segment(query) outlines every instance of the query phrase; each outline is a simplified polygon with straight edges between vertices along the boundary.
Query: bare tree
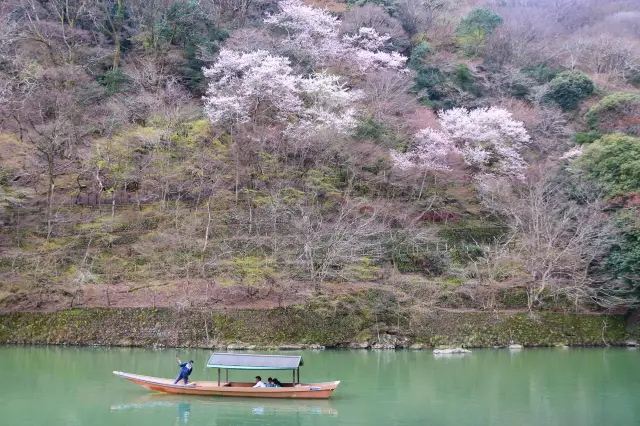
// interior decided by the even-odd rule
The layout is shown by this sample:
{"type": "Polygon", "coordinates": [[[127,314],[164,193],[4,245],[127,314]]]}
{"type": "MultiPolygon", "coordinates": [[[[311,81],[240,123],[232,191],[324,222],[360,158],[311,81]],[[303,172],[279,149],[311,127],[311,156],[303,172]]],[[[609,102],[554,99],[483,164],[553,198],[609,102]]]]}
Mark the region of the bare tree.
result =
{"type": "Polygon", "coordinates": [[[314,283],[316,292],[321,291],[322,284],[329,278],[336,276],[336,272],[344,266],[356,262],[364,256],[375,259],[380,243],[375,237],[381,233],[382,227],[379,223],[375,212],[361,213],[358,204],[347,200],[341,200],[337,211],[333,216],[322,212],[322,206],[315,205],[310,208],[304,208],[301,212],[301,218],[293,222],[295,228],[299,235],[299,258],[303,260],[309,273],[309,277],[314,283]]]}
{"type": "Polygon", "coordinates": [[[504,218],[511,229],[511,239],[508,243],[513,261],[522,267],[527,291],[529,308],[532,309],[542,303],[545,297],[566,294],[578,295],[598,301],[602,298],[595,273],[611,246],[616,240],[616,234],[611,219],[602,212],[604,205],[596,188],[586,184],[570,185],[566,178],[550,171],[547,164],[528,176],[527,180],[521,183],[498,180],[485,181],[481,186],[484,204],[494,212],[504,218]]]}

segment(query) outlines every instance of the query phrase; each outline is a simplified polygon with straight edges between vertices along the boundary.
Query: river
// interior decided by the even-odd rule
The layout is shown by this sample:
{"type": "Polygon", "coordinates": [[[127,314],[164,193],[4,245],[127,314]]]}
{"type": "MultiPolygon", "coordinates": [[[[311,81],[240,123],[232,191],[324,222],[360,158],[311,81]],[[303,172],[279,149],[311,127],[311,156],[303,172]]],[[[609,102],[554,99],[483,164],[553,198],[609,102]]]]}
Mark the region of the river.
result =
{"type": "MultiPolygon", "coordinates": [[[[429,351],[300,351],[305,363],[301,370],[302,381],[343,381],[330,400],[311,401],[189,397],[155,394],[112,375],[113,370],[168,377],[176,376],[175,355],[196,361],[192,380],[216,380],[218,372],[204,368],[211,351],[200,350],[0,346],[0,364],[3,372],[0,384],[0,424],[10,426],[41,425],[55,426],[94,425],[279,425],[396,425],[640,425],[640,350],[618,348],[600,349],[570,349],[478,350],[464,356],[436,356],[429,351]]],[[[252,380],[253,372],[230,372],[230,380],[252,380]]],[[[288,371],[278,379],[291,380],[288,371]]]]}

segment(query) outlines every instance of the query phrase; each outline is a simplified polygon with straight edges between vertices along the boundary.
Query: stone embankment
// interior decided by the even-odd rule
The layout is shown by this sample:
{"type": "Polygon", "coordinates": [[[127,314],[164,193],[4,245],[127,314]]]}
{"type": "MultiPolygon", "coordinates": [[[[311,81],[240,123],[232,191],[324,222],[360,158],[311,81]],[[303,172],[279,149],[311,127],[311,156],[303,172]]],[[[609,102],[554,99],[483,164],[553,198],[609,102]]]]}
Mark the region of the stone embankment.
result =
{"type": "Polygon", "coordinates": [[[458,347],[464,348],[483,347],[508,347],[515,344],[526,347],[545,346],[585,346],[628,345],[638,340],[637,330],[627,328],[627,316],[569,315],[554,313],[539,313],[533,318],[526,313],[494,312],[454,312],[438,310],[424,311],[407,310],[377,317],[365,310],[326,309],[321,306],[305,306],[260,310],[180,310],[165,308],[74,309],[50,313],[32,312],[0,314],[0,343],[11,344],[88,345],[155,347],[193,347],[232,350],[265,349],[296,349],[334,347],[373,349],[416,349],[458,347]]]}

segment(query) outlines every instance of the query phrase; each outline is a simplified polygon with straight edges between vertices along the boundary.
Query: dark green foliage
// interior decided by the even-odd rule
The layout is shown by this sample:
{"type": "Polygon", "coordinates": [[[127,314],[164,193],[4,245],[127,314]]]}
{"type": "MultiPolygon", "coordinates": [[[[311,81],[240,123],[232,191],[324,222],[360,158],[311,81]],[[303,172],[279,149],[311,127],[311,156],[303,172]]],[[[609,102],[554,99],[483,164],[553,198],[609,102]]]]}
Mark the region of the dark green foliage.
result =
{"type": "Polygon", "coordinates": [[[419,71],[424,65],[425,58],[433,52],[432,47],[427,43],[421,40],[412,50],[409,59],[408,63],[408,67],[417,71],[419,71]]]}
{"type": "Polygon", "coordinates": [[[573,138],[575,143],[579,145],[585,144],[589,144],[601,138],[602,134],[597,131],[591,131],[587,132],[577,132],[573,138]]]}
{"type": "Polygon", "coordinates": [[[474,8],[466,17],[462,19],[456,28],[456,35],[461,36],[469,35],[477,31],[481,31],[486,36],[491,34],[495,28],[503,23],[503,19],[497,14],[490,9],[482,8],[474,8]]]}
{"type": "Polygon", "coordinates": [[[440,236],[452,244],[469,243],[490,243],[503,236],[508,232],[508,228],[497,226],[460,226],[456,227],[446,227],[441,229],[439,233],[440,236]]]}
{"type": "Polygon", "coordinates": [[[193,1],[183,1],[172,4],[155,24],[159,43],[177,47],[182,50],[185,61],[180,68],[185,84],[190,90],[199,94],[204,90],[204,79],[202,68],[205,64],[198,57],[199,52],[214,54],[218,49],[218,42],[223,40],[229,35],[226,31],[218,29],[208,14],[203,11],[198,3],[193,1]]]}
{"type": "Polygon", "coordinates": [[[533,79],[539,84],[545,84],[551,81],[558,75],[559,71],[550,68],[545,64],[541,63],[533,66],[523,68],[521,72],[533,79]]]}
{"type": "Polygon", "coordinates": [[[475,82],[474,78],[471,72],[468,67],[464,64],[459,64],[453,76],[454,82],[464,91],[478,96],[480,93],[479,89],[475,82]]]}
{"type": "Polygon", "coordinates": [[[0,165],[0,186],[6,185],[10,182],[12,174],[11,170],[5,167],[0,165]]]}
{"type": "Polygon", "coordinates": [[[640,298],[640,225],[637,223],[635,228],[624,233],[622,242],[613,248],[607,260],[607,268],[611,271],[614,276],[627,284],[632,285],[635,291],[635,296],[640,298]]]}
{"type": "Polygon", "coordinates": [[[371,140],[375,141],[379,143],[385,139],[387,135],[387,130],[384,125],[384,124],[374,118],[374,117],[370,115],[359,121],[355,130],[354,137],[359,140],[371,140]]]}
{"type": "Polygon", "coordinates": [[[603,133],[609,133],[620,132],[635,136],[640,136],[640,94],[630,93],[614,93],[605,97],[588,111],[586,115],[587,121],[591,129],[603,133]]]}
{"type": "Polygon", "coordinates": [[[476,260],[484,255],[484,252],[482,248],[476,245],[464,245],[462,246],[455,247],[450,250],[451,260],[459,264],[466,264],[467,262],[476,260]]]}
{"type": "Polygon", "coordinates": [[[111,96],[118,93],[125,92],[129,89],[129,85],[131,81],[130,77],[121,69],[119,68],[115,70],[108,70],[102,75],[97,78],[97,81],[104,86],[107,96],[111,96]]]}
{"type": "Polygon", "coordinates": [[[462,93],[469,93],[475,96],[480,96],[480,91],[474,80],[474,78],[469,69],[464,64],[460,64],[455,70],[450,72],[445,72],[435,67],[425,66],[418,69],[415,78],[414,91],[418,93],[422,102],[436,110],[443,109],[448,109],[459,106],[455,99],[460,97],[462,93]]]}
{"type": "Polygon", "coordinates": [[[395,260],[395,264],[399,272],[404,273],[419,273],[428,276],[439,276],[446,272],[448,266],[445,258],[441,253],[433,252],[421,252],[417,253],[400,253],[395,260]]]}
{"type": "Polygon", "coordinates": [[[544,97],[546,101],[557,103],[563,110],[573,110],[577,108],[580,101],[592,95],[595,89],[593,82],[587,76],[580,72],[576,71],[567,71],[559,73],[550,83],[548,90],[544,97]]]}
{"type": "Polygon", "coordinates": [[[631,72],[630,72],[626,79],[628,83],[636,87],[640,87],[640,70],[636,70],[631,72]]]}
{"type": "Polygon", "coordinates": [[[587,176],[602,184],[612,192],[623,191],[640,191],[640,139],[620,134],[605,135],[605,136],[586,147],[578,163],[585,171],[587,176]]]}

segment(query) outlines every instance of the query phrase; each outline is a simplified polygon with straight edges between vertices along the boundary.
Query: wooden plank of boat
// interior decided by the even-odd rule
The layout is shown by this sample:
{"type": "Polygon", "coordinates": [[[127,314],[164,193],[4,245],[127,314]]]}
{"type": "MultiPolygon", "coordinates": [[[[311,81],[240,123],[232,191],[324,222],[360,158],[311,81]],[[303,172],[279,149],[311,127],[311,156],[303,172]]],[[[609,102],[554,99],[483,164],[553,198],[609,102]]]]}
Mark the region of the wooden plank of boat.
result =
{"type": "Polygon", "coordinates": [[[317,383],[299,384],[286,383],[282,388],[253,388],[253,383],[235,382],[223,383],[213,382],[193,382],[186,385],[182,384],[174,384],[172,379],[168,379],[113,371],[114,374],[148,389],[155,391],[176,394],[219,396],[274,398],[294,398],[317,399],[327,399],[340,383],[339,381],[317,383]]]}

